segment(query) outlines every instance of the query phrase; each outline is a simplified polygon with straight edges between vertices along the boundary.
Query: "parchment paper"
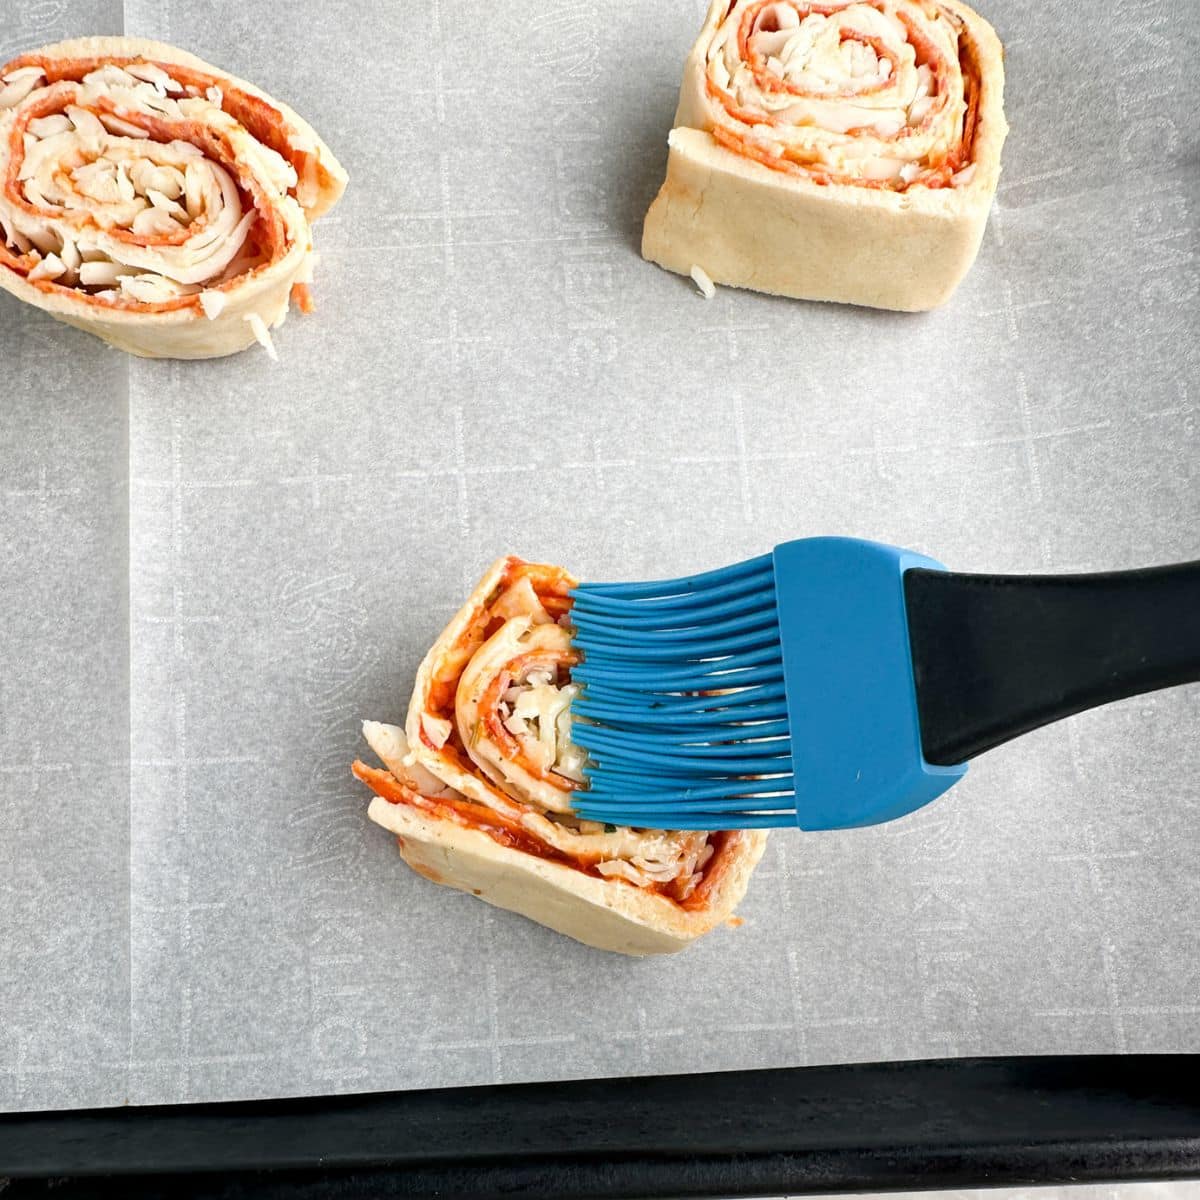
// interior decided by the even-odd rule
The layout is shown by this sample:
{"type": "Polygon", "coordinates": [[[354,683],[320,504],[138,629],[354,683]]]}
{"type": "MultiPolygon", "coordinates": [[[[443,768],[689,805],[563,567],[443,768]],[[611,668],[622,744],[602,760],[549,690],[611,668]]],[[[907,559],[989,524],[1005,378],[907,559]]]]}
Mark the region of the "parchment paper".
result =
{"type": "Polygon", "coordinates": [[[1106,570],[1200,556],[1197,392],[1200,190],[1195,17],[1188,0],[1102,0],[1083,13],[1071,0],[979,0],[1008,45],[1009,140],[999,198],[978,263],[949,307],[923,318],[794,303],[723,289],[713,301],[637,257],[641,217],[661,180],[680,67],[703,14],[699,0],[322,2],[15,0],[0,33],[0,56],[65,36],[122,30],[175,42],[291,101],[327,139],[353,175],[344,203],[318,227],[317,313],[278,332],[279,364],[257,351],[207,364],[137,362],[0,296],[4,378],[0,426],[0,1107],[19,1108],[219,1098],[959,1054],[1200,1049],[1200,692],[1182,688],[1084,715],[988,755],[936,806],[891,826],[837,835],[776,834],[741,911],[746,920],[667,960],[630,961],[597,953],[409,873],[348,773],[362,717],[401,720],[417,661],[492,557],[511,551],[568,565],[586,578],[648,578],[736,561],[793,536],[841,532],[904,544],[968,571],[1106,570]]]}

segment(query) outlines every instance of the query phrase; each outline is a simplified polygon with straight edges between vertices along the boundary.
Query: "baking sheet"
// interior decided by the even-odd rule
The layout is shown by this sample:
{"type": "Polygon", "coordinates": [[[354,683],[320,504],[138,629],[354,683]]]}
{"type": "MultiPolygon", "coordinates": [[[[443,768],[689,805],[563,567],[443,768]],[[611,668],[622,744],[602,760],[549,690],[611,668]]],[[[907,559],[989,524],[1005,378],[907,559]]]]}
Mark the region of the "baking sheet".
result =
{"type": "Polygon", "coordinates": [[[321,131],[353,176],[343,204],[318,226],[317,313],[278,332],[279,364],[256,352],[206,364],[136,362],[1,296],[0,513],[0,1108],[157,1102],[959,1054],[1200,1049],[1200,692],[1183,688],[1086,714],[986,756],[948,798],[892,826],[843,834],[775,834],[742,908],[743,928],[719,930],[678,957],[635,962],[597,953],[409,873],[348,773],[361,717],[400,720],[419,658],[492,557],[509,551],[566,564],[585,578],[646,578],[732,562],[789,537],[836,532],[902,543],[967,571],[1104,570],[1200,556],[1196,325],[1200,178],[1194,70],[1200,39],[1187,0],[1104,0],[1082,20],[1069,0],[980,0],[1007,44],[1009,139],[1000,194],[978,263],[948,308],[923,318],[793,303],[722,289],[712,302],[636,255],[641,217],[661,179],[680,66],[705,7],[696,0],[404,4],[20,0],[0,36],[0,55],[82,32],[129,32],[173,41],[290,101],[321,131]]]}

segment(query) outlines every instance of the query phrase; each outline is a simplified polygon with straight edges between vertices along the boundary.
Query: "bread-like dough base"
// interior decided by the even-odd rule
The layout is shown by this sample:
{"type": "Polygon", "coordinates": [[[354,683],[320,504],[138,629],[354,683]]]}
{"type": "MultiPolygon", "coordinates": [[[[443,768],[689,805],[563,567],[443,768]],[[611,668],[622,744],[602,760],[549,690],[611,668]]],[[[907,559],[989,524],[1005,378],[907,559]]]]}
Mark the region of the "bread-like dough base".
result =
{"type": "Polygon", "coordinates": [[[688,911],[666,898],[621,881],[591,876],[573,868],[500,845],[485,833],[431,818],[418,809],[374,797],[368,809],[369,818],[397,835],[401,856],[418,875],[469,893],[497,907],[513,911],[589,946],[626,955],[643,956],[677,952],[727,919],[744,893],[749,877],[765,849],[766,837],[759,833],[745,835],[745,844],[714,890],[718,892],[703,909],[688,911]]]}
{"type": "Polygon", "coordinates": [[[945,303],[974,262],[986,224],[991,195],[948,188],[901,193],[851,186],[822,185],[775,170],[727,150],[708,133],[681,127],[670,132],[667,178],[644,220],[642,256],[683,276],[698,265],[716,283],[795,298],[837,302],[904,311],[924,311],[945,303]]]}

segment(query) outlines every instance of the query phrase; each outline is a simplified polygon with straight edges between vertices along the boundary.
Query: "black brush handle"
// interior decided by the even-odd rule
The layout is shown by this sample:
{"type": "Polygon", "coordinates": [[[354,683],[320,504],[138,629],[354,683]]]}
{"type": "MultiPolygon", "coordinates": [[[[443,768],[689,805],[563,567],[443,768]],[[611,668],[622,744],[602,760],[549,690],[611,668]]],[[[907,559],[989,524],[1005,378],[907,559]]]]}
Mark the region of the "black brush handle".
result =
{"type": "Polygon", "coordinates": [[[959,574],[916,568],[905,573],[904,587],[924,755],[932,765],[961,763],[1021,734],[1089,708],[1142,693],[1200,680],[1200,561],[1196,562],[1122,572],[1057,576],[1002,576],[959,574]]]}

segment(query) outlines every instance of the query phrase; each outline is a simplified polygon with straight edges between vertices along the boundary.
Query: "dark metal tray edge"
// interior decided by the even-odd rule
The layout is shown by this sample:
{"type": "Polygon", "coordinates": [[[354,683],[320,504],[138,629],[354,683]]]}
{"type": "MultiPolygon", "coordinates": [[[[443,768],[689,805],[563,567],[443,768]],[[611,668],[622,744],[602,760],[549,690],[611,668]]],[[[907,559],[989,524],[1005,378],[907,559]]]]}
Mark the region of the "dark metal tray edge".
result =
{"type": "Polygon", "coordinates": [[[738,1196],[1200,1177],[1200,1055],[1127,1055],[954,1059],[446,1089],[294,1099],[0,1115],[0,1198],[12,1200],[34,1195],[158,1197],[335,1197],[544,1195],[593,1197],[738,1196]]]}

